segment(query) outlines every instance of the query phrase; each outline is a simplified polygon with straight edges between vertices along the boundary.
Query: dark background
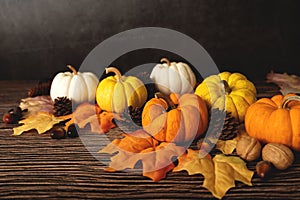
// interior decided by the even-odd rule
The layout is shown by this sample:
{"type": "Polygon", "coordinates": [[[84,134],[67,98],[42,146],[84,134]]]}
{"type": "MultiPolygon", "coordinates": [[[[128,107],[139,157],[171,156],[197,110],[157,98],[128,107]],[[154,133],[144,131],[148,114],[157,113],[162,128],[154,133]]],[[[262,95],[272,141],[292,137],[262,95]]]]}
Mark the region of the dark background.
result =
{"type": "MultiPolygon", "coordinates": [[[[105,39],[118,33],[133,28],[148,26],[170,28],[188,35],[197,41],[208,51],[220,70],[238,71],[244,73],[251,79],[258,79],[263,80],[268,72],[273,69],[277,72],[286,72],[300,75],[299,69],[300,63],[299,57],[300,51],[300,1],[280,0],[269,1],[265,0],[0,0],[0,79],[43,79],[52,77],[59,71],[67,70],[65,64],[71,64],[78,68],[91,50],[105,39]]],[[[149,51],[137,51],[123,56],[117,60],[113,64],[121,67],[123,71],[138,64],[152,62],[158,62],[165,52],[149,51]]],[[[176,59],[176,55],[168,55],[172,58],[176,59]]]]}

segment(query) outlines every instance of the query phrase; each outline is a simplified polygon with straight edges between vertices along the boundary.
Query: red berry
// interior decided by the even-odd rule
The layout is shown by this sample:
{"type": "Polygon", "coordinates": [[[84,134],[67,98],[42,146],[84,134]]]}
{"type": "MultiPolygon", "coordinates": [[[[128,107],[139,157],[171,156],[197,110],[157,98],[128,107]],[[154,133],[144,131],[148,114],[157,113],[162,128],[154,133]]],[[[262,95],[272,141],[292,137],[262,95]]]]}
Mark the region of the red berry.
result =
{"type": "Polygon", "coordinates": [[[8,113],[6,113],[5,115],[4,113],[2,120],[3,118],[3,122],[6,122],[4,123],[9,124],[14,123],[14,119],[12,115],[8,113]]]}

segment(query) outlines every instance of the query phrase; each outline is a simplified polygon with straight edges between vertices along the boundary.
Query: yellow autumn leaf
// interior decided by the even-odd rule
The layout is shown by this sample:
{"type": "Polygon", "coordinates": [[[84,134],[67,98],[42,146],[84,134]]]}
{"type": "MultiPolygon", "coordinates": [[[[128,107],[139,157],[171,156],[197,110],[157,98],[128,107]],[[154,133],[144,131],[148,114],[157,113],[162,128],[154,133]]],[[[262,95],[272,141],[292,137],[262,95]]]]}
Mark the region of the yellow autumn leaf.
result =
{"type": "Polygon", "coordinates": [[[234,156],[227,156],[220,154],[216,155],[213,159],[214,165],[214,173],[211,174],[210,177],[205,179],[203,185],[203,187],[207,188],[215,197],[221,199],[226,193],[230,188],[235,187],[235,181],[239,181],[244,183],[250,186],[253,184],[251,182],[253,174],[255,173],[247,169],[246,164],[241,158],[234,156]]]}
{"type": "Polygon", "coordinates": [[[178,164],[173,170],[173,172],[177,172],[179,171],[186,170],[187,171],[189,175],[200,174],[201,174],[205,177],[209,175],[208,174],[212,173],[211,169],[213,169],[213,164],[211,156],[208,154],[207,154],[203,157],[201,159],[199,158],[200,154],[200,152],[201,151],[197,150],[188,149],[186,154],[184,154],[178,158],[178,164]]]}
{"type": "Polygon", "coordinates": [[[215,149],[219,150],[220,151],[225,155],[232,154],[233,152],[236,148],[237,142],[239,139],[239,137],[235,137],[234,139],[228,140],[219,140],[218,138],[208,137],[206,138],[208,142],[215,145],[215,149]]]}
{"type": "Polygon", "coordinates": [[[23,120],[19,121],[19,124],[24,124],[20,126],[13,129],[14,132],[13,135],[18,136],[16,135],[21,135],[23,132],[35,129],[36,131],[37,129],[38,134],[41,134],[51,129],[54,125],[66,120],[64,117],[55,117],[54,115],[44,112],[39,112],[38,114],[34,115],[32,115],[23,120]]]}
{"type": "Polygon", "coordinates": [[[216,149],[220,150],[223,154],[231,154],[236,148],[237,143],[238,139],[236,138],[235,138],[231,140],[222,141],[224,140],[218,140],[216,144],[216,149]]]}
{"type": "Polygon", "coordinates": [[[207,188],[213,195],[215,197],[221,199],[226,193],[230,188],[235,187],[235,181],[240,181],[248,185],[252,185],[251,180],[254,173],[246,168],[246,164],[241,158],[233,156],[226,156],[222,154],[215,156],[212,160],[209,155],[199,159],[199,151],[195,150],[188,149],[187,154],[182,155],[178,160],[178,166],[173,169],[173,171],[179,171],[186,170],[189,175],[198,174],[202,174],[204,177],[203,187],[207,188]]]}

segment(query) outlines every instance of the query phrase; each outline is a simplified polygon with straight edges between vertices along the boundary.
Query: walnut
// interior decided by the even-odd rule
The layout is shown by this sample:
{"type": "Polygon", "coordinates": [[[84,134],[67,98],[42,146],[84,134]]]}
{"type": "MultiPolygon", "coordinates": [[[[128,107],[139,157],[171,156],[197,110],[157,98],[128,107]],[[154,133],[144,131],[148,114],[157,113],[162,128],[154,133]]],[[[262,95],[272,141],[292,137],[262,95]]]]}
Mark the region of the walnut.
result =
{"type": "Polygon", "coordinates": [[[243,136],[238,142],[236,147],[236,151],[238,155],[242,158],[247,161],[251,161],[255,160],[259,158],[261,153],[261,145],[259,141],[249,136],[243,136]]]}
{"type": "Polygon", "coordinates": [[[270,162],[278,169],[280,170],[284,170],[290,166],[291,166],[294,161],[294,155],[290,148],[282,144],[274,143],[270,143],[266,145],[265,145],[262,151],[262,156],[263,160],[270,162]]]}

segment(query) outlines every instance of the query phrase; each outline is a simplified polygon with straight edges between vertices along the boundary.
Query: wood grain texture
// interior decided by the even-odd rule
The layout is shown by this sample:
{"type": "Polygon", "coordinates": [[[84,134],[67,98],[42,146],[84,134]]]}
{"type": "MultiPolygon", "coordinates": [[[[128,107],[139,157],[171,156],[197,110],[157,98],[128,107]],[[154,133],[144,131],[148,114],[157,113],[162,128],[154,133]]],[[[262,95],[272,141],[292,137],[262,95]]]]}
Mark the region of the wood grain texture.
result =
{"type": "MultiPolygon", "coordinates": [[[[199,175],[188,176],[186,172],[169,173],[166,179],[156,183],[142,176],[140,172],[131,170],[124,172],[109,173],[104,171],[105,165],[96,159],[87,149],[99,146],[101,147],[101,138],[89,143],[90,146],[84,146],[80,138],[56,140],[51,139],[48,134],[37,135],[34,131],[15,137],[11,136],[14,125],[6,125],[1,122],[0,127],[0,199],[39,199],[43,198],[52,199],[213,199],[211,193],[201,186],[203,182],[203,177],[199,175]]],[[[300,199],[300,166],[299,153],[296,153],[296,162],[288,170],[281,172],[275,171],[271,179],[262,181],[255,175],[252,188],[239,182],[236,183],[237,187],[231,189],[223,199],[251,199],[255,198],[262,199],[300,199]]],[[[4,81],[0,81],[0,111],[1,115],[11,107],[18,104],[18,101],[26,95],[26,90],[33,86],[37,82],[4,81]]],[[[259,97],[266,97],[278,93],[278,88],[273,85],[260,82],[257,85],[259,97]]],[[[111,131],[109,135],[117,134],[121,132],[116,128],[111,131]]],[[[249,168],[254,171],[255,163],[249,163],[249,168]]],[[[104,154],[102,160],[109,159],[104,154]]]]}

